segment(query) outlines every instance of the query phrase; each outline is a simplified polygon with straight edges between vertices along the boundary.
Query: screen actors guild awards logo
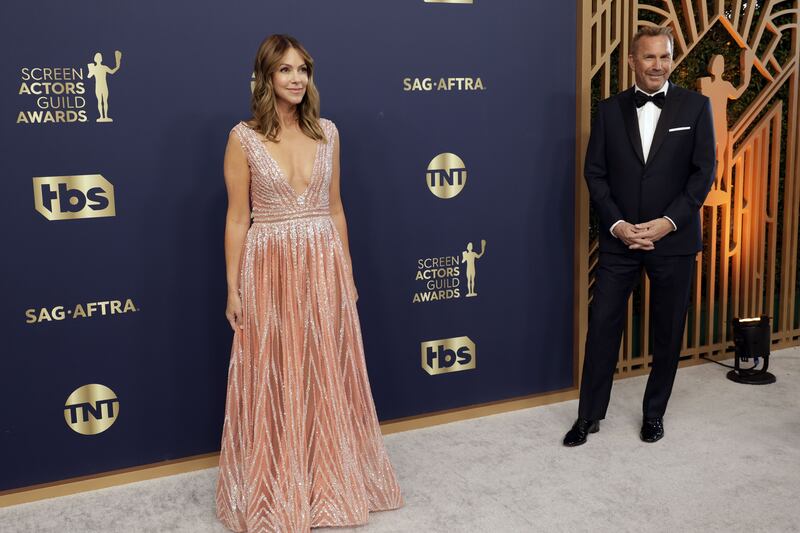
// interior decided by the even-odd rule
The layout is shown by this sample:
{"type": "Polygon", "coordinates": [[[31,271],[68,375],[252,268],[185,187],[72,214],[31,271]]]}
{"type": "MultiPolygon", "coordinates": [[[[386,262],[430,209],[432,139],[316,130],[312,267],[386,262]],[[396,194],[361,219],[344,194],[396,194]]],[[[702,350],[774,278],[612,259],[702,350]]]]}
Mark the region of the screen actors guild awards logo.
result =
{"type": "Polygon", "coordinates": [[[48,220],[64,220],[88,218],[111,217],[116,215],[115,207],[114,186],[100,174],[85,175],[41,177],[33,177],[33,185],[35,209],[48,220]]]}
{"type": "Polygon", "coordinates": [[[65,402],[64,417],[68,427],[79,434],[86,435],[96,435],[109,429],[116,421],[120,410],[119,401],[115,393],[109,388],[100,384],[89,384],[81,387],[72,392],[65,402]]]}
{"type": "Polygon", "coordinates": [[[432,376],[447,373],[476,369],[476,345],[468,336],[421,342],[421,363],[423,370],[432,376]]]}
{"type": "Polygon", "coordinates": [[[103,55],[99,52],[95,53],[94,58],[94,63],[87,64],[88,72],[88,78],[95,78],[95,93],[99,115],[95,122],[114,122],[108,115],[108,99],[109,93],[107,77],[116,73],[119,70],[122,54],[118,49],[115,53],[115,58],[116,64],[114,68],[110,68],[103,64],[103,55]]]}
{"type": "Polygon", "coordinates": [[[20,83],[18,95],[27,100],[17,115],[16,124],[47,124],[84,123],[88,121],[87,109],[87,78],[94,81],[98,115],[96,122],[101,123],[113,122],[108,113],[109,97],[109,86],[108,77],[115,74],[120,68],[122,54],[118,49],[115,53],[115,66],[112,68],[103,63],[103,55],[99,52],[95,53],[93,63],[65,66],[28,66],[20,68],[20,83]]]}
{"type": "Polygon", "coordinates": [[[417,260],[417,269],[414,280],[424,285],[413,294],[412,303],[421,303],[462,298],[462,274],[465,278],[467,290],[465,297],[474,297],[478,295],[475,288],[477,261],[484,256],[486,249],[486,240],[482,239],[480,252],[475,252],[472,241],[466,244],[466,250],[450,255],[421,258],[417,260]]]}
{"type": "Polygon", "coordinates": [[[432,159],[427,167],[426,178],[426,182],[430,192],[439,198],[448,199],[455,197],[462,191],[466,184],[467,176],[467,170],[463,161],[458,155],[451,153],[441,153],[432,159]]]}

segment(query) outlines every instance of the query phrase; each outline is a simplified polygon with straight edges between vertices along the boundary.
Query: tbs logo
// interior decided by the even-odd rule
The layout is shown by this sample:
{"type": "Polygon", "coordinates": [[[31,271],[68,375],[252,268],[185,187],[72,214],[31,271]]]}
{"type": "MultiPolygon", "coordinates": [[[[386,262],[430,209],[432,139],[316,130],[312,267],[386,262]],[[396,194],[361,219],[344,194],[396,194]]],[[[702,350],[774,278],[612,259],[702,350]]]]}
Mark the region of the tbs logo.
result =
{"type": "Polygon", "coordinates": [[[43,177],[34,177],[33,182],[35,209],[48,220],[61,220],[87,218],[108,217],[115,216],[114,186],[100,174],[84,175],[43,177]]]}
{"type": "Polygon", "coordinates": [[[421,359],[422,367],[429,375],[433,375],[475,369],[476,365],[476,345],[466,336],[421,342],[421,359]]]}

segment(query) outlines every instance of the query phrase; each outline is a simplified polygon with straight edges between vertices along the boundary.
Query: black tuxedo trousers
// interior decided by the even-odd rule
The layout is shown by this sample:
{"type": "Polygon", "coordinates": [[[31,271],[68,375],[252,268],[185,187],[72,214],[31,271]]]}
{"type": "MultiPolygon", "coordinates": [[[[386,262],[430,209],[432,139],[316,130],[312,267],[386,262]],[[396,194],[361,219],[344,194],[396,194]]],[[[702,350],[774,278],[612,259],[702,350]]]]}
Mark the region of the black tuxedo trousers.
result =
{"type": "Polygon", "coordinates": [[[643,268],[650,280],[651,312],[650,320],[653,345],[652,367],[643,399],[643,417],[648,418],[662,417],[665,413],[677,370],[696,259],[696,255],[660,256],[647,251],[633,251],[622,254],[602,252],[596,274],[592,303],[589,312],[589,323],[580,393],[579,416],[589,420],[599,420],[605,418],[619,352],[629,296],[641,278],[643,268]]]}

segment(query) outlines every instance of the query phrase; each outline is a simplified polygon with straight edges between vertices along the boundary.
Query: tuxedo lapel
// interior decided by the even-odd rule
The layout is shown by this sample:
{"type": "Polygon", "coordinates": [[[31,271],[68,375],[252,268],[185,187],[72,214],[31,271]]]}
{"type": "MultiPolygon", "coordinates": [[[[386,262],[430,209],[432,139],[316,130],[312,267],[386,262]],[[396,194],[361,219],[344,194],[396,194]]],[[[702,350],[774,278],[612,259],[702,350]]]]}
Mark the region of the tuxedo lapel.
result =
{"type": "Polygon", "coordinates": [[[621,110],[625,127],[631,144],[641,163],[645,164],[643,153],[638,121],[638,117],[634,100],[634,88],[631,88],[621,94],[618,100],[621,110]]]}
{"type": "Polygon", "coordinates": [[[681,101],[684,96],[684,91],[670,82],[664,105],[659,117],[648,156],[647,164],[653,159],[665,138],[669,128],[673,121],[680,107],[681,101]]]}

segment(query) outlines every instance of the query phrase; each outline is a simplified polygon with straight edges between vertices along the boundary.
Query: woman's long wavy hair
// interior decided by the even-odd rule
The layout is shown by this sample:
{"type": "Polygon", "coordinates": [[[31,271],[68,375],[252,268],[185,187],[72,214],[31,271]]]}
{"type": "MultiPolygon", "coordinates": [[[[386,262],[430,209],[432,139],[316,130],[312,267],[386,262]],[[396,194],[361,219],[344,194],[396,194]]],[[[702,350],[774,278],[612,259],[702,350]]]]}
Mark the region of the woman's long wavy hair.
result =
{"type": "Polygon", "coordinates": [[[320,113],[320,98],[313,81],[313,59],[301,44],[292,36],[276,34],[268,37],[260,45],[256,56],[254,68],[255,79],[251,102],[252,119],[249,123],[253,129],[262,133],[269,142],[277,142],[280,132],[280,123],[276,106],[276,98],[271,75],[277,70],[284,55],[289,49],[295,49],[303,59],[308,69],[308,81],[305,94],[296,110],[299,127],[304,134],[313,139],[325,142],[325,136],[319,123],[320,113]]]}

